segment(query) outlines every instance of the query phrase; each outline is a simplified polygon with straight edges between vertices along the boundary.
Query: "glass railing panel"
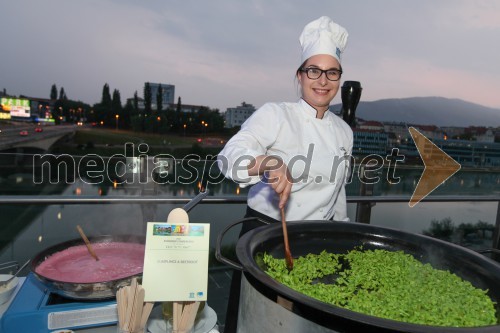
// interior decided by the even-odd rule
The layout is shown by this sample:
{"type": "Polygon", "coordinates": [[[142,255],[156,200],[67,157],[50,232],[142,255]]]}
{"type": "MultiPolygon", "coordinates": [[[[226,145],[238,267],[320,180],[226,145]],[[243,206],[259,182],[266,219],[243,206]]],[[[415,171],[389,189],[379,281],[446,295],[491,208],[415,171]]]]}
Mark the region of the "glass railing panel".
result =
{"type": "MultiPolygon", "coordinates": [[[[419,166],[412,167],[408,166],[398,166],[394,168],[384,168],[374,171],[361,171],[357,164],[353,171],[352,182],[347,185],[347,194],[353,196],[361,195],[363,189],[360,187],[364,184],[365,192],[371,193],[375,196],[398,195],[412,195],[421,178],[424,168],[419,166]]],[[[482,169],[462,168],[451,177],[429,194],[432,195],[485,195],[500,194],[500,169],[482,169]]]]}
{"type": "MultiPolygon", "coordinates": [[[[147,194],[175,196],[190,196],[201,188],[208,187],[214,195],[246,195],[248,188],[241,188],[231,181],[222,176],[214,160],[199,159],[194,155],[184,159],[176,159],[169,155],[157,155],[151,158],[127,157],[120,153],[112,157],[93,155],[68,156],[43,154],[0,154],[0,195],[107,195],[111,193],[115,195],[134,196],[147,194]],[[82,184],[75,194],[65,191],[67,185],[82,184]]],[[[374,171],[370,171],[357,165],[353,166],[352,176],[346,188],[348,196],[369,195],[379,196],[394,195],[411,195],[419,182],[423,171],[423,166],[409,166],[396,164],[395,166],[380,168],[374,171]]],[[[500,170],[463,168],[434,190],[430,195],[488,195],[500,193],[500,170]]]]}
{"type": "Polygon", "coordinates": [[[498,202],[421,202],[410,208],[407,202],[383,203],[378,202],[371,210],[371,224],[397,229],[413,233],[423,234],[458,244],[475,250],[492,248],[493,232],[495,227],[498,202]]]}
{"type": "MultiPolygon", "coordinates": [[[[16,205],[2,206],[2,214],[0,214],[0,262],[15,260],[21,262],[33,257],[37,253],[55,244],[80,237],[75,225],[80,225],[88,236],[115,235],[129,234],[134,235],[145,235],[146,222],[166,221],[169,213],[172,209],[183,205],[155,203],[145,204],[121,204],[106,204],[39,205],[16,205]]],[[[201,223],[210,223],[211,227],[210,247],[213,252],[217,236],[226,226],[243,218],[246,206],[242,204],[198,204],[189,213],[190,222],[201,223]]],[[[227,233],[227,243],[234,245],[239,229],[235,228],[234,233],[227,233]]]]}

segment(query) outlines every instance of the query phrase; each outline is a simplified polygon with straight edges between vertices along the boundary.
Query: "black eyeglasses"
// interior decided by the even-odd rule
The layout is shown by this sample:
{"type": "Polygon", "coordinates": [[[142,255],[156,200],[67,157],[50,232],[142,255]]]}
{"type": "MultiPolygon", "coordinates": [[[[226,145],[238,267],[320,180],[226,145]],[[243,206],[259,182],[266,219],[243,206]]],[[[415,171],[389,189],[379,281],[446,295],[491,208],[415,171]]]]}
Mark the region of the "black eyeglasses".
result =
{"type": "Polygon", "coordinates": [[[331,81],[337,81],[341,78],[342,72],[341,70],[333,69],[326,70],[322,70],[318,68],[313,67],[309,67],[307,68],[303,68],[299,71],[304,72],[305,72],[308,78],[312,80],[316,80],[320,78],[323,73],[325,73],[327,79],[331,81]]]}

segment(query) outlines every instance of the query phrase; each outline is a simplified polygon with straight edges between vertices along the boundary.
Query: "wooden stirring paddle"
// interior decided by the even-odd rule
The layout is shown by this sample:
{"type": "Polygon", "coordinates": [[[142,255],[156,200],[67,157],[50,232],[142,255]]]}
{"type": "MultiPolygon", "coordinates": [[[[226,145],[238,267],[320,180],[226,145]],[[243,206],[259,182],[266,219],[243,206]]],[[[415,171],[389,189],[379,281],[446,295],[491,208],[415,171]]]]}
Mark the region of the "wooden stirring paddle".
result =
{"type": "Polygon", "coordinates": [[[289,272],[293,269],[293,260],[289,245],[287,229],[286,223],[285,212],[284,208],[280,209],[281,214],[281,218],[283,233],[284,239],[285,255],[286,265],[289,272]]]}
{"type": "Polygon", "coordinates": [[[78,224],[76,227],[80,235],[84,241],[90,255],[97,261],[99,260],[98,256],[97,256],[92,247],[90,242],[83,231],[83,230],[78,224]]]}

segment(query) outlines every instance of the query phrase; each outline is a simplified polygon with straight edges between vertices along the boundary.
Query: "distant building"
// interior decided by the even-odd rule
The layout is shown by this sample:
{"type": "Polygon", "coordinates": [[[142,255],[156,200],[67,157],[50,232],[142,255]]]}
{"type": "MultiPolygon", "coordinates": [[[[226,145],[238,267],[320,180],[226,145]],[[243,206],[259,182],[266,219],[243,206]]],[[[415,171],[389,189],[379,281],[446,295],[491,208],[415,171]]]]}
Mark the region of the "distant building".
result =
{"type": "Polygon", "coordinates": [[[159,83],[153,83],[149,82],[149,84],[151,92],[151,99],[152,97],[151,106],[153,110],[157,110],[157,96],[160,85],[161,85],[162,89],[162,108],[166,110],[167,106],[174,103],[175,91],[175,85],[159,83]]]}
{"type": "Polygon", "coordinates": [[[398,122],[384,122],[384,131],[387,133],[393,133],[394,135],[395,140],[396,144],[399,144],[409,138],[410,136],[407,124],[406,123],[398,122]]]}
{"type": "Polygon", "coordinates": [[[225,114],[225,127],[230,128],[242,125],[253,113],[256,109],[252,104],[248,104],[244,102],[241,105],[234,108],[227,108],[225,114]]]}
{"type": "Polygon", "coordinates": [[[466,128],[465,127],[464,133],[469,135],[479,142],[495,142],[495,132],[493,128],[471,126],[466,128]]]}
{"type": "Polygon", "coordinates": [[[18,121],[53,121],[52,116],[54,105],[54,101],[49,99],[39,98],[20,95],[20,97],[15,97],[6,95],[0,98],[0,118],[5,120],[12,119],[18,121]]]}
{"type": "Polygon", "coordinates": [[[442,126],[441,129],[445,134],[447,139],[457,138],[461,136],[465,133],[465,129],[464,127],[448,126],[442,126]]]}
{"type": "MultiPolygon", "coordinates": [[[[144,110],[145,108],[145,106],[144,99],[140,97],[137,98],[138,109],[140,110],[144,110]]],[[[134,99],[136,98],[128,98],[126,101],[126,103],[130,103],[133,107],[134,105],[134,99]]]]}
{"type": "Polygon", "coordinates": [[[51,119],[54,107],[54,101],[49,99],[40,98],[36,98],[30,97],[30,106],[31,116],[40,119],[51,119]]]}
{"type": "Polygon", "coordinates": [[[500,143],[500,127],[497,127],[497,128],[493,130],[494,134],[494,142],[499,143],[500,143]]]}
{"type": "Polygon", "coordinates": [[[408,125],[409,127],[413,127],[417,129],[420,133],[429,139],[444,139],[445,135],[444,131],[442,130],[438,127],[434,125],[425,125],[411,124],[413,125],[408,125]]]}
{"type": "MultiPolygon", "coordinates": [[[[207,106],[198,105],[182,104],[181,105],[181,110],[179,110],[183,113],[195,113],[199,111],[204,108],[209,109],[207,106]]],[[[168,110],[166,109],[173,110],[177,110],[177,103],[171,103],[169,104],[164,104],[162,108],[163,113],[164,112],[168,110]]],[[[140,110],[144,110],[145,108],[145,103],[143,98],[138,97],[138,109],[140,110]]],[[[134,98],[128,98],[126,103],[134,104],[134,98]]],[[[152,107],[154,109],[156,105],[152,107]]]]}
{"type": "Polygon", "coordinates": [[[357,127],[361,129],[363,129],[373,131],[384,131],[384,126],[381,122],[375,121],[362,121],[364,122],[360,122],[357,127]]]}
{"type": "MultiPolygon", "coordinates": [[[[463,167],[492,167],[496,168],[500,167],[500,143],[488,142],[481,142],[468,140],[448,139],[432,139],[431,141],[440,149],[452,158],[463,167]]],[[[421,156],[412,140],[399,145],[400,153],[408,158],[413,158],[421,156]]],[[[430,150],[433,147],[429,143],[430,150]]],[[[424,148],[425,152],[428,148],[424,148]]]]}
{"type": "Polygon", "coordinates": [[[434,140],[435,144],[449,155],[462,166],[475,167],[500,167],[500,143],[481,142],[464,140],[434,140]]]}
{"type": "Polygon", "coordinates": [[[476,140],[479,142],[484,142],[491,143],[495,142],[495,132],[493,129],[489,128],[483,133],[478,135],[476,135],[476,140]]]}
{"type": "Polygon", "coordinates": [[[355,156],[363,156],[373,154],[384,156],[386,155],[388,146],[388,134],[382,131],[376,131],[365,129],[353,128],[353,134],[354,144],[352,154],[355,156]]]}
{"type": "MultiPolygon", "coordinates": [[[[195,113],[199,111],[204,108],[208,110],[209,108],[210,107],[200,105],[196,105],[182,104],[181,102],[180,111],[183,113],[195,113]]],[[[177,103],[172,103],[174,104],[170,104],[169,107],[172,110],[177,110],[177,103]]]]}

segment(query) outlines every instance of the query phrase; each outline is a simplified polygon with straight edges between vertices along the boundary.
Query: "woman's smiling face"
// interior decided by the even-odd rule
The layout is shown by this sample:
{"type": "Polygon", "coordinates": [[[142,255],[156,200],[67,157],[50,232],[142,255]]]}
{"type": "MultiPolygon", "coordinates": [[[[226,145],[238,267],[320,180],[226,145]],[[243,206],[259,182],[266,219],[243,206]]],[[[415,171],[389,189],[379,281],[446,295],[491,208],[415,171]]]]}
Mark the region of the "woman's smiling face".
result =
{"type": "MultiPolygon", "coordinates": [[[[324,111],[329,107],[330,103],[337,93],[340,85],[340,80],[336,81],[332,81],[328,80],[324,72],[317,80],[309,79],[305,72],[299,72],[298,79],[301,86],[302,98],[310,105],[319,111],[324,111]]],[[[341,70],[340,64],[335,58],[330,55],[323,54],[319,54],[311,57],[307,60],[302,68],[317,68],[323,70],[341,70]]]]}

